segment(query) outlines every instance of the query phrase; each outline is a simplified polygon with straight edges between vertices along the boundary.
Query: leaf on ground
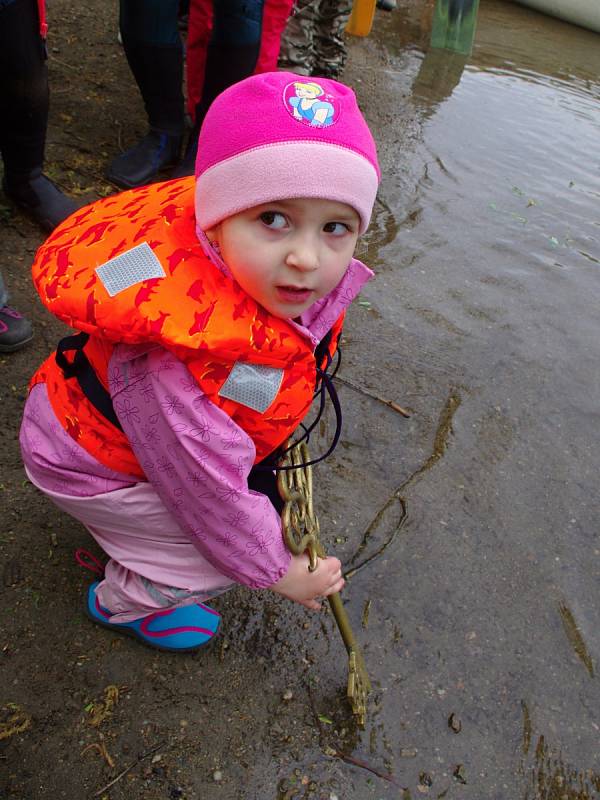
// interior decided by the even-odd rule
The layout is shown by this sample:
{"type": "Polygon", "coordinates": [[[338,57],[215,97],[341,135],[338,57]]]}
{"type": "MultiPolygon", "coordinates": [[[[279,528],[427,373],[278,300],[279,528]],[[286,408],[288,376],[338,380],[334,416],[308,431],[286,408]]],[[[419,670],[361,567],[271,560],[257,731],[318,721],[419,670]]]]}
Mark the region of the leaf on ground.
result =
{"type": "Polygon", "coordinates": [[[92,703],[89,713],[90,715],[89,724],[95,727],[97,727],[104,721],[111,716],[114,708],[117,704],[119,699],[119,688],[115,685],[110,685],[105,688],[105,696],[104,700],[98,703],[92,703]]]}
{"type": "Polygon", "coordinates": [[[0,710],[0,740],[6,739],[16,734],[21,733],[28,729],[31,724],[31,717],[27,714],[17,705],[13,703],[9,703],[0,710]]]}

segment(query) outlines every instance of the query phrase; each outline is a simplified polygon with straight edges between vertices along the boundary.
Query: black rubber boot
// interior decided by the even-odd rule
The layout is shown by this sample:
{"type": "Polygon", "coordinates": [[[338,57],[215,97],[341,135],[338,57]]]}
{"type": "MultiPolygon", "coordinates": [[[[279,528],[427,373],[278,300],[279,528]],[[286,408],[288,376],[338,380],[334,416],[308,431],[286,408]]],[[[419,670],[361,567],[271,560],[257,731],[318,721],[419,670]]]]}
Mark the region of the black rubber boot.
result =
{"type": "Polygon", "coordinates": [[[108,179],[119,187],[126,188],[132,188],[145,185],[152,181],[161,170],[177,162],[181,150],[182,136],[151,129],[136,145],[115,158],[109,166],[106,174],[108,179]]]}
{"type": "Polygon", "coordinates": [[[5,174],[2,185],[5,194],[13,203],[46,231],[51,231],[79,207],[75,201],[66,195],[38,168],[25,173],[11,173],[5,174]]]}

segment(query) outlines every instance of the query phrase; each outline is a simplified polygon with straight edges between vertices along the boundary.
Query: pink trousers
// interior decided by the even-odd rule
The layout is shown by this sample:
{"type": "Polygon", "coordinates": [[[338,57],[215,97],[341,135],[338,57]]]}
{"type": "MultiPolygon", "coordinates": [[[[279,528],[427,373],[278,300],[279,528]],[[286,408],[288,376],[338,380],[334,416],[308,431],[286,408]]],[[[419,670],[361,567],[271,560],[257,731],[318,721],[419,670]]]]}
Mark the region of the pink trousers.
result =
{"type": "Polygon", "coordinates": [[[165,608],[203,602],[222,593],[234,585],[231,579],[216,570],[200,553],[183,533],[150,484],[142,483],[91,497],[77,497],[58,493],[36,483],[28,472],[29,479],[62,510],[83,524],[110,559],[106,565],[104,579],[100,582],[97,593],[101,605],[112,612],[111,622],[127,622],[165,608]]]}

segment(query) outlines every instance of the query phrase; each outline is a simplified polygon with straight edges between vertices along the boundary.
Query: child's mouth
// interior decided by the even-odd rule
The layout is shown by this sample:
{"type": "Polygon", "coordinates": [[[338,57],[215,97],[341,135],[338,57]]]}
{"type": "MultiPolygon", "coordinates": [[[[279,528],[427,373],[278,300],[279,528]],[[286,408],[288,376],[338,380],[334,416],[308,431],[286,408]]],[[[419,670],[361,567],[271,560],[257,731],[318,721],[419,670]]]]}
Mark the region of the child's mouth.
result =
{"type": "Polygon", "coordinates": [[[311,289],[291,286],[277,286],[276,289],[279,298],[282,302],[295,304],[304,302],[310,298],[313,292],[311,289]]]}

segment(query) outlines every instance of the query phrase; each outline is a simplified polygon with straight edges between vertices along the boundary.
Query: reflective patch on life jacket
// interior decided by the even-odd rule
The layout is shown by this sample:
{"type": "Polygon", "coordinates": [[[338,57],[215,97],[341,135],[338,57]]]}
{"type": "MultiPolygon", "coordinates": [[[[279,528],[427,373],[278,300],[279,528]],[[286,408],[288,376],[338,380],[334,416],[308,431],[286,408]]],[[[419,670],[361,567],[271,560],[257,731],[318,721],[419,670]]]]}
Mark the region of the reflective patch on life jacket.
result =
{"type": "Polygon", "coordinates": [[[229,399],[262,413],[271,405],[278,393],[282,382],[284,373],[283,369],[253,364],[246,362],[238,361],[234,365],[227,379],[218,393],[221,397],[229,399]]]}
{"type": "Polygon", "coordinates": [[[148,279],[166,277],[164,270],[161,263],[148,244],[144,242],[107,261],[95,270],[107,292],[111,297],[128,288],[148,279]]]}

